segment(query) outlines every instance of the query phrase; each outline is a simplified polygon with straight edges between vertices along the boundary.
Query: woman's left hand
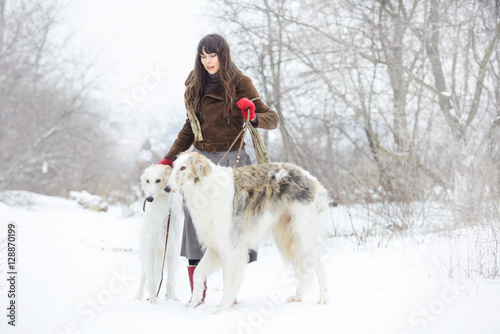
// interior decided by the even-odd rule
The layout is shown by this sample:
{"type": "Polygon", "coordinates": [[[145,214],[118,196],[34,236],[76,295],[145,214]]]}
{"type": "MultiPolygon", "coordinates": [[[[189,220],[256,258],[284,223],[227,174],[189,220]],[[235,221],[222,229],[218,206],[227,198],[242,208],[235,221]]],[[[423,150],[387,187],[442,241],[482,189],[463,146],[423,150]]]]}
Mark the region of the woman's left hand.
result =
{"type": "Polygon", "coordinates": [[[173,161],[170,159],[165,157],[165,158],[161,160],[158,164],[160,165],[164,165],[168,166],[173,167],[173,161]]]}
{"type": "Polygon", "coordinates": [[[247,98],[241,98],[237,103],[238,106],[241,110],[243,116],[246,121],[248,118],[248,112],[250,112],[250,121],[254,120],[256,116],[255,111],[255,104],[247,98]]]}

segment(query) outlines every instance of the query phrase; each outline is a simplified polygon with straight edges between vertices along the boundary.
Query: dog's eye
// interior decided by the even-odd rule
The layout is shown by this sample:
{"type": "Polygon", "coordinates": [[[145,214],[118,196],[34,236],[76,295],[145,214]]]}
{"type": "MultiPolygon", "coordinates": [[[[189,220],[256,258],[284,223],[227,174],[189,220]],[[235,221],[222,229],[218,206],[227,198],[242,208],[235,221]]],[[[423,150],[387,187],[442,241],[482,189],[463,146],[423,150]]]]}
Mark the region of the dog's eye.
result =
{"type": "Polygon", "coordinates": [[[150,183],[150,181],[148,180],[146,180],[146,183],[150,183]]]}
{"type": "Polygon", "coordinates": [[[161,181],[162,180],[158,179],[157,178],[156,183],[160,183],[161,181]]]}
{"type": "Polygon", "coordinates": [[[184,167],[183,165],[180,169],[181,171],[186,169],[185,165],[184,167]]]}

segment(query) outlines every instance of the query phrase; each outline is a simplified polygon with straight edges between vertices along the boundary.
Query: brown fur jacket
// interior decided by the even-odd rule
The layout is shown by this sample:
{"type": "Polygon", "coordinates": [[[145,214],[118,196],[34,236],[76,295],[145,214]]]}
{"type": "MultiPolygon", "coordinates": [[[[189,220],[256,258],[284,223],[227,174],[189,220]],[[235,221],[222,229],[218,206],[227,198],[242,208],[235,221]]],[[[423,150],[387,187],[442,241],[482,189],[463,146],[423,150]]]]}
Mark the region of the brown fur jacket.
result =
{"type": "MultiPolygon", "coordinates": [[[[236,88],[236,96],[234,105],[231,109],[229,117],[224,116],[224,101],[220,89],[220,85],[209,90],[204,94],[200,110],[195,113],[200,123],[203,141],[195,141],[193,131],[188,117],[170,150],[165,157],[175,160],[179,154],[187,150],[193,145],[203,151],[207,151],[211,152],[227,150],[233,142],[244,124],[244,119],[241,112],[236,103],[240,99],[245,97],[251,100],[258,98],[254,102],[255,106],[256,120],[252,123],[254,127],[266,129],[276,129],[279,119],[275,111],[271,110],[259,97],[258,93],[249,77],[242,75],[242,78],[236,88]]],[[[233,145],[233,150],[239,147],[240,141],[245,139],[241,138],[233,145]]]]}

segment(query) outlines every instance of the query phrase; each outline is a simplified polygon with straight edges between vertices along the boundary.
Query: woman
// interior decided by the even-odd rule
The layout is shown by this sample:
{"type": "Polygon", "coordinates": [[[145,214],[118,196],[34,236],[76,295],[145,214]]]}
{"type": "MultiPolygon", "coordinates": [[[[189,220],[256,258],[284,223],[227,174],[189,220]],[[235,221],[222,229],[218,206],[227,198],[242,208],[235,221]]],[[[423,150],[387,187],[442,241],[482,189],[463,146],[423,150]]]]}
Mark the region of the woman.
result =
{"type": "MultiPolygon", "coordinates": [[[[259,95],[250,78],[244,75],[231,60],[229,45],[221,35],[211,34],[204,37],[198,44],[196,59],[194,68],[187,78],[184,97],[188,114],[188,118],[171,148],[160,164],[172,165],[178,154],[187,150],[194,144],[194,151],[204,155],[216,164],[222,159],[238,135],[250,110],[250,122],[254,128],[275,129],[278,124],[278,115],[259,99],[259,95]]],[[[197,239],[195,229],[188,211],[185,210],[185,221],[181,252],[188,260],[188,274],[192,293],[193,287],[193,274],[196,267],[203,254],[202,248],[197,239]]],[[[234,144],[225,159],[221,162],[222,166],[234,167],[237,156],[237,151],[244,138],[240,137],[234,144]]],[[[240,167],[251,163],[249,157],[243,148],[240,155],[240,167]]],[[[254,261],[257,255],[253,250],[250,254],[250,261],[254,261]]],[[[204,292],[202,303],[206,296],[204,292]]]]}

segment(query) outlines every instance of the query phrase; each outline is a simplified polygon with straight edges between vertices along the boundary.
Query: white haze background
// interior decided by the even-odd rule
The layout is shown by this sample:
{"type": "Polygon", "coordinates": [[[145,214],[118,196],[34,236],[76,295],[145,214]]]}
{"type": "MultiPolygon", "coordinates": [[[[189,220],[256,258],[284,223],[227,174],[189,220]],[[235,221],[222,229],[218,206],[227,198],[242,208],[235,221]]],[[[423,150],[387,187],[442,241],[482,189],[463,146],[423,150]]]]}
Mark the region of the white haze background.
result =
{"type": "MultiPolygon", "coordinates": [[[[0,245],[0,332],[29,334],[96,333],[301,333],[469,333],[500,334],[500,286],[497,281],[464,280],[459,284],[449,279],[439,264],[452,259],[434,257],[438,250],[465,249],[469,244],[451,244],[454,240],[418,234],[391,241],[387,247],[369,243],[360,249],[356,243],[346,238],[331,238],[331,247],[324,259],[328,270],[330,303],[324,307],[315,304],[317,290],[314,281],[304,303],[288,305],[284,300],[293,290],[293,280],[281,260],[270,238],[260,246],[259,261],[248,266],[237,306],[222,315],[212,316],[221,297],[222,277],[220,271],[209,279],[207,303],[195,310],[186,310],[183,305],[190,298],[184,259],[179,257],[178,294],[180,301],[161,301],[159,305],[133,300],[139,283],[138,233],[141,217],[140,202],[131,207],[135,215],[124,218],[119,207],[111,207],[108,213],[86,211],[70,200],[24,192],[0,192],[0,241],[6,239],[7,224],[14,222],[17,230],[18,279],[17,327],[8,326],[5,264],[5,244],[0,245]]],[[[139,131],[152,131],[149,119],[155,119],[161,128],[184,121],[183,97],[184,81],[193,65],[197,41],[213,29],[205,13],[210,1],[65,0],[63,36],[70,32],[75,50],[85,50],[87,60],[97,59],[92,73],[101,74],[101,90],[93,93],[105,102],[103,108],[113,117],[131,125],[124,141],[145,138],[139,131]]],[[[356,210],[332,207],[332,221],[336,229],[349,232],[356,210]]]]}

